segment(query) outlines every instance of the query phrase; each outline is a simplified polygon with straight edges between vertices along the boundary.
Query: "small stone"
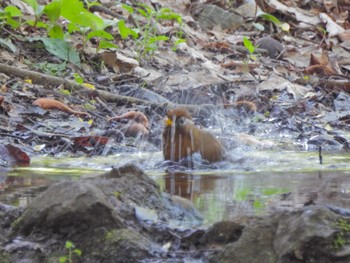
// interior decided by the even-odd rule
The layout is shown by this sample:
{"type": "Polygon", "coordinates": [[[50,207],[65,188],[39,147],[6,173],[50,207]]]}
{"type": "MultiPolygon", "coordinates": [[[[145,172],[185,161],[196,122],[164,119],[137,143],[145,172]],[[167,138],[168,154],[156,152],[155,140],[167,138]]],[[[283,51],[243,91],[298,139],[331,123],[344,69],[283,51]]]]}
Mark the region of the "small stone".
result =
{"type": "Polygon", "coordinates": [[[256,41],[256,44],[258,48],[264,49],[268,51],[268,56],[271,58],[277,58],[283,50],[284,48],[282,44],[278,41],[271,37],[263,37],[256,41]]]}

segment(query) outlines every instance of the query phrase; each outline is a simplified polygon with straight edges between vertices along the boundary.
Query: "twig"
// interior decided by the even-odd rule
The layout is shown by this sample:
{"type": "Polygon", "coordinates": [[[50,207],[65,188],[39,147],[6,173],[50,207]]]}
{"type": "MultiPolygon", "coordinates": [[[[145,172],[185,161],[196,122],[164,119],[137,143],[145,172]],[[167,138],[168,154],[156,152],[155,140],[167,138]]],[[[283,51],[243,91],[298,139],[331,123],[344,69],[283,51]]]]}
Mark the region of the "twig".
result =
{"type": "Polygon", "coordinates": [[[95,98],[95,99],[108,113],[113,116],[117,116],[116,115],[110,107],[107,106],[109,105],[107,105],[98,97],[95,98]]]}

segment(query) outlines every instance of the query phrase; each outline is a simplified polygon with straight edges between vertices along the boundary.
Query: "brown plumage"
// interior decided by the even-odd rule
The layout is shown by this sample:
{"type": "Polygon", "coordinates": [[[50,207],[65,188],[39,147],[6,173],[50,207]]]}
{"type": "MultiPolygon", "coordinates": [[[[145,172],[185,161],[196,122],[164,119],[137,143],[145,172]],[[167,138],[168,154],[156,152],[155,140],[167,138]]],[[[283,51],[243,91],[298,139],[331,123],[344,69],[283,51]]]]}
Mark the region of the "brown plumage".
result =
{"type": "Polygon", "coordinates": [[[186,108],[179,108],[168,111],[163,134],[163,154],[165,160],[178,161],[183,158],[190,156],[194,153],[199,152],[203,158],[210,162],[216,162],[223,159],[223,148],[220,142],[211,134],[197,127],[192,121],[192,117],[186,108]]]}

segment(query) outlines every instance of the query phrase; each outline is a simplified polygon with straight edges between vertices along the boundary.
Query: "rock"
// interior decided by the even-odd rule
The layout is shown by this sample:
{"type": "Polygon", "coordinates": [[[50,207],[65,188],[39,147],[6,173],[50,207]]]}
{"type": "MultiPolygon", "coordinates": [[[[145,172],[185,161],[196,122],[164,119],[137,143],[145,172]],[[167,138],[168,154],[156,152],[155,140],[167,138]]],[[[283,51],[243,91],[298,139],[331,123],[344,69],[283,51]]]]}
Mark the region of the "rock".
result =
{"type": "Polygon", "coordinates": [[[327,135],[317,135],[310,137],[307,142],[308,148],[308,149],[313,150],[318,149],[319,145],[320,147],[321,145],[322,149],[331,150],[339,150],[343,148],[343,145],[336,140],[333,136],[327,135]]]}
{"type": "Polygon", "coordinates": [[[212,255],[209,262],[233,262],[242,263],[249,262],[253,263],[264,262],[288,263],[295,262],[320,262],[324,263],[339,262],[349,262],[350,258],[350,254],[346,245],[346,241],[349,236],[348,226],[350,225],[348,218],[343,218],[339,215],[334,213],[325,207],[311,205],[294,212],[285,212],[269,218],[252,218],[247,220],[241,235],[237,241],[229,242],[225,248],[216,255],[212,255]]]}
{"type": "Polygon", "coordinates": [[[283,50],[284,48],[282,44],[278,41],[271,37],[263,37],[256,41],[256,44],[258,47],[259,48],[267,50],[269,58],[277,58],[283,50]]]}
{"type": "MultiPolygon", "coordinates": [[[[332,255],[332,244],[327,244],[332,238],[336,231],[336,224],[337,218],[336,214],[323,207],[311,206],[292,214],[285,214],[280,217],[274,242],[274,248],[278,257],[281,262],[287,262],[290,260],[306,260],[306,262],[322,262],[319,260],[324,260],[332,255]]],[[[332,262],[330,257],[328,262],[332,262]]]]}
{"type": "Polygon", "coordinates": [[[203,242],[207,244],[225,244],[237,241],[240,237],[242,234],[244,227],[244,226],[239,224],[235,222],[225,221],[221,221],[223,222],[218,222],[214,224],[214,225],[210,227],[204,236],[204,238],[203,242]]]}
{"type": "Polygon", "coordinates": [[[112,206],[108,202],[102,191],[88,181],[83,180],[74,182],[64,182],[53,185],[30,204],[21,218],[17,225],[20,233],[27,235],[38,230],[50,230],[54,232],[69,232],[73,229],[83,231],[92,227],[101,225],[115,227],[121,226],[121,222],[115,213],[112,206]]]}
{"type": "Polygon", "coordinates": [[[229,243],[225,246],[223,250],[216,255],[210,257],[209,262],[212,263],[216,262],[225,263],[233,262],[238,263],[247,263],[276,262],[277,257],[274,252],[273,245],[274,234],[276,230],[276,222],[270,218],[263,218],[257,219],[250,219],[245,227],[240,237],[237,241],[229,243]]]}
{"type": "Polygon", "coordinates": [[[223,9],[215,5],[206,5],[197,9],[201,11],[199,12],[197,20],[202,28],[208,30],[210,30],[218,26],[225,30],[229,29],[234,31],[238,29],[243,23],[243,18],[240,16],[236,14],[223,9]]]}

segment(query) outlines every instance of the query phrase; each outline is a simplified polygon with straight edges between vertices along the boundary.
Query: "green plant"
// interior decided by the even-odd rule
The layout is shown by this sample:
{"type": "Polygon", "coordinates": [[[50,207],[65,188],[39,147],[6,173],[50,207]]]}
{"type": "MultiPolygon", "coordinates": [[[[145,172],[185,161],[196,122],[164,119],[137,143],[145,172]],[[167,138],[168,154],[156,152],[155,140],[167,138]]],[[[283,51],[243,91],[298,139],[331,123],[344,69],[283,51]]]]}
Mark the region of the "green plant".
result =
{"type": "MultiPolygon", "coordinates": [[[[45,5],[40,5],[37,0],[24,0],[33,10],[33,16],[24,18],[22,12],[17,7],[9,5],[3,10],[0,9],[0,26],[8,25],[15,29],[19,28],[22,25],[29,25],[36,28],[44,29],[48,36],[26,38],[30,41],[38,41],[42,42],[46,50],[66,62],[70,62],[80,67],[80,56],[76,49],[70,45],[72,35],[77,34],[81,35],[82,43],[76,46],[83,50],[90,39],[94,39],[96,44],[96,53],[103,49],[118,48],[114,41],[116,37],[107,31],[111,27],[117,27],[119,31],[120,36],[124,39],[131,37],[135,40],[137,54],[139,59],[153,54],[159,47],[160,42],[169,40],[168,36],[157,33],[157,23],[165,20],[177,22],[180,26],[180,30],[176,30],[176,38],[171,49],[175,50],[180,43],[184,42],[181,29],[182,19],[180,15],[173,12],[169,8],[164,8],[157,10],[144,4],[139,3],[135,9],[132,6],[122,5],[130,14],[135,14],[136,28],[133,29],[127,26],[124,20],[119,21],[104,19],[90,12],[88,8],[99,4],[96,2],[91,2],[87,0],[53,0],[49,3],[45,5]],[[67,23],[60,23],[63,18],[67,23]]],[[[0,44],[5,46],[11,50],[15,50],[10,41],[1,40],[0,44]]]]}
{"type": "MultiPolygon", "coordinates": [[[[0,21],[1,25],[9,25],[15,29],[20,27],[21,23],[29,25],[38,28],[46,29],[48,38],[43,37],[37,38],[29,38],[30,41],[34,40],[38,40],[42,41],[48,51],[57,57],[57,52],[53,54],[51,46],[57,45],[62,52],[59,52],[59,58],[70,61],[79,66],[80,62],[75,59],[72,62],[68,53],[72,53],[69,39],[73,33],[78,33],[82,35],[83,42],[81,46],[84,48],[87,41],[92,38],[96,38],[98,44],[96,50],[98,51],[104,48],[119,48],[113,43],[114,37],[104,29],[117,23],[110,20],[104,20],[92,13],[84,7],[83,1],[77,0],[54,0],[50,3],[46,5],[39,5],[37,0],[24,0],[33,10],[34,16],[22,21],[23,16],[20,10],[14,6],[8,6],[2,11],[0,11],[0,21]],[[67,23],[59,23],[60,18],[66,19],[67,23]],[[61,41],[66,42],[63,45],[61,41]]],[[[97,3],[84,0],[88,7],[97,4],[97,3]]]]}
{"type": "Polygon", "coordinates": [[[4,10],[0,10],[0,24],[1,26],[5,25],[9,25],[10,26],[14,29],[20,27],[21,23],[21,19],[23,15],[21,11],[16,6],[12,6],[10,5],[6,7],[5,8],[4,10]]]}
{"type": "Polygon", "coordinates": [[[74,245],[71,241],[66,241],[65,246],[68,252],[68,254],[59,258],[59,263],[71,263],[73,262],[72,258],[74,254],[81,257],[82,253],[80,249],[74,249],[73,251],[74,245]]]}
{"type": "Polygon", "coordinates": [[[156,10],[146,4],[138,3],[136,8],[126,5],[121,6],[131,14],[135,14],[135,22],[137,27],[134,31],[138,33],[138,37],[136,41],[137,52],[139,60],[148,56],[152,56],[155,51],[159,48],[159,43],[165,41],[170,40],[168,36],[158,34],[157,29],[157,24],[163,20],[171,21],[175,21],[179,24],[180,28],[176,33],[176,40],[173,45],[173,50],[176,50],[176,47],[181,43],[185,41],[182,37],[181,24],[182,26],[182,17],[178,14],[172,11],[168,8],[161,8],[160,10],[156,10]],[[146,23],[142,23],[142,19],[146,19],[146,23]]]}
{"type": "Polygon", "coordinates": [[[256,60],[256,56],[253,53],[255,52],[255,48],[256,48],[254,45],[248,38],[244,37],[243,39],[243,43],[245,47],[249,53],[249,57],[248,55],[246,62],[248,62],[250,59],[254,61],[256,60]]]}

